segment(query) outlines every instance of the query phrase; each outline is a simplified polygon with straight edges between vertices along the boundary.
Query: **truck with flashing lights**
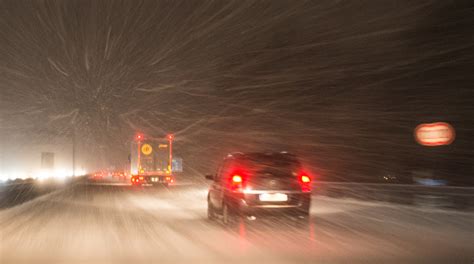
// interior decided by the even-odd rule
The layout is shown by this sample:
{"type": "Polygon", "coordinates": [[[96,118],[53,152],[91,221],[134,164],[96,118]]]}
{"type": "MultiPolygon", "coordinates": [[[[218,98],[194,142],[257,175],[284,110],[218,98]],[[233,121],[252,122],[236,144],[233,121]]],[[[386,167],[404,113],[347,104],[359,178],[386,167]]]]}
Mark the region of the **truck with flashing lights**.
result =
{"type": "Polygon", "coordinates": [[[141,134],[137,134],[131,144],[130,164],[131,174],[131,183],[138,186],[145,185],[161,185],[168,186],[174,183],[175,179],[173,175],[173,155],[172,151],[173,135],[169,135],[163,138],[155,138],[141,134]]]}

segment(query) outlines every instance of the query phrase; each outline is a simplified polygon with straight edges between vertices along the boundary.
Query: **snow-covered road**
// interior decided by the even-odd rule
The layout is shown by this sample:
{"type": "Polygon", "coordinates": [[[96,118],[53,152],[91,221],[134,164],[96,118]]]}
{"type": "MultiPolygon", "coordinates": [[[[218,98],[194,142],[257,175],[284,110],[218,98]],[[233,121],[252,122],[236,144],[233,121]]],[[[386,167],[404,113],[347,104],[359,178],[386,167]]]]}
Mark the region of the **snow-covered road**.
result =
{"type": "Polygon", "coordinates": [[[474,255],[473,213],[420,208],[328,198],[317,196],[313,198],[312,214],[307,224],[289,218],[285,220],[270,218],[241,223],[234,228],[226,228],[219,223],[209,222],[206,218],[206,187],[194,185],[173,187],[169,189],[161,188],[134,189],[129,186],[76,184],[70,187],[38,198],[12,208],[0,210],[0,263],[219,263],[468,263],[472,263],[474,255]]]}

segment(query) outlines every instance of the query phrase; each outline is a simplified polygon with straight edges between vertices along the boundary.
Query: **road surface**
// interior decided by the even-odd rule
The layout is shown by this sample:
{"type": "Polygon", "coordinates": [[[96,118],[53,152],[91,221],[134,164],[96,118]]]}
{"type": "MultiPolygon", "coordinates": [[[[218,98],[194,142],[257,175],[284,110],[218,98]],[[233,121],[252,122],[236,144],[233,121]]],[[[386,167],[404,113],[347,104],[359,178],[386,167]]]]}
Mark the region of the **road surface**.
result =
{"type": "Polygon", "coordinates": [[[152,188],[138,189],[128,186],[75,184],[62,190],[45,195],[20,205],[0,210],[0,263],[187,263],[472,263],[474,254],[473,213],[364,202],[328,198],[317,196],[313,197],[312,215],[307,223],[293,219],[260,219],[243,223],[233,228],[227,228],[218,223],[209,222],[206,218],[206,187],[193,185],[170,188],[152,188]]]}

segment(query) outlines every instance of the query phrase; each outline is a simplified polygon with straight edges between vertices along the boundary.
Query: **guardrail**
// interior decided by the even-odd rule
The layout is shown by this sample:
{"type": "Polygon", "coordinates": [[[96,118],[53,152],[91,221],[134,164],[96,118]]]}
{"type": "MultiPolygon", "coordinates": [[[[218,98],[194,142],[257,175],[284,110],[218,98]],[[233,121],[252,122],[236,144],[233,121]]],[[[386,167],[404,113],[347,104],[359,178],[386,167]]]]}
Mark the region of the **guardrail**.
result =
{"type": "Polygon", "coordinates": [[[366,200],[423,206],[472,210],[474,206],[474,187],[438,186],[427,186],[419,185],[397,184],[356,183],[328,182],[315,182],[313,186],[313,194],[337,198],[352,198],[362,200],[366,200]]]}
{"type": "Polygon", "coordinates": [[[31,179],[21,180],[17,180],[9,182],[2,183],[0,186],[0,209],[12,207],[23,203],[41,196],[55,191],[70,185],[77,182],[84,181],[84,177],[76,177],[66,180],[62,181],[58,181],[53,179],[43,181],[39,181],[31,179]]]}
{"type": "MultiPolygon", "coordinates": [[[[318,195],[336,198],[349,198],[367,201],[373,201],[429,207],[446,208],[461,210],[474,210],[474,187],[434,186],[413,185],[405,184],[352,183],[346,182],[320,182],[316,181],[313,185],[313,195],[318,196],[318,195]]],[[[65,185],[52,182],[23,181],[0,186],[0,209],[7,207],[13,206],[58,189],[65,185]]],[[[68,182],[73,183],[87,182],[87,177],[77,177],[68,182]]],[[[198,183],[190,181],[188,185],[198,185],[207,186],[202,181],[198,183]]]]}

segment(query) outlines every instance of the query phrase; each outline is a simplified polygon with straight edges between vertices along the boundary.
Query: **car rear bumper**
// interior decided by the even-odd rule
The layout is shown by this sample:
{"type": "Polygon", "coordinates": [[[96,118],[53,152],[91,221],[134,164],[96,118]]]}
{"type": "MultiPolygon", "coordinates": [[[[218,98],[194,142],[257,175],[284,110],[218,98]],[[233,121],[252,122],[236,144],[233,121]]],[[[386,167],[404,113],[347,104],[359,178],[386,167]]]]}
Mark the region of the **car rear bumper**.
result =
{"type": "Polygon", "coordinates": [[[256,202],[256,196],[249,197],[249,195],[233,196],[228,197],[229,204],[233,210],[240,212],[240,213],[256,215],[257,214],[278,214],[287,213],[292,214],[296,212],[308,212],[310,207],[311,199],[311,193],[300,193],[296,194],[292,194],[291,199],[287,203],[256,202]]]}
{"type": "Polygon", "coordinates": [[[304,213],[309,211],[309,207],[306,207],[302,205],[300,206],[256,206],[240,207],[239,211],[241,214],[248,215],[297,215],[301,213],[305,214],[304,213]]]}
{"type": "Polygon", "coordinates": [[[132,176],[131,178],[131,182],[133,185],[152,184],[170,184],[174,182],[174,177],[170,175],[142,175],[138,176],[132,176]]]}

